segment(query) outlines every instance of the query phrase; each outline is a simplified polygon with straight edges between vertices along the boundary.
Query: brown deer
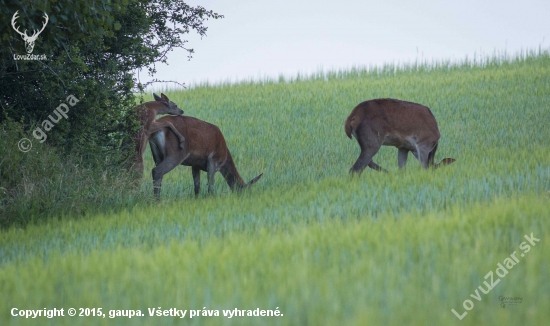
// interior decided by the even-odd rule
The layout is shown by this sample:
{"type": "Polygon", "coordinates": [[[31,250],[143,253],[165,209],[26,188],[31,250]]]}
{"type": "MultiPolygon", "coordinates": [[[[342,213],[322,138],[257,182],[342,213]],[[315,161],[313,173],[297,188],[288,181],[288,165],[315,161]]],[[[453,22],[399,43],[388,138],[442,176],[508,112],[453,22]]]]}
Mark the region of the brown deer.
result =
{"type": "Polygon", "coordinates": [[[178,139],[180,148],[183,148],[184,141],[185,139],[171,123],[172,122],[164,120],[162,121],[156,120],[156,116],[162,114],[170,114],[180,116],[185,112],[179,108],[174,102],[170,101],[165,94],[161,93],[160,98],[157,94],[153,94],[155,101],[149,101],[135,107],[136,112],[138,115],[138,119],[141,123],[142,127],[134,137],[137,154],[137,164],[136,168],[142,176],[143,172],[143,157],[149,137],[154,133],[165,128],[170,128],[178,139]]]}
{"type": "Polygon", "coordinates": [[[257,182],[264,173],[257,176],[247,183],[243,181],[237,170],[225,140],[219,128],[212,124],[189,116],[166,116],[158,120],[158,122],[170,122],[185,137],[184,148],[178,147],[178,141],[175,135],[166,128],[152,135],[149,140],[150,146],[156,166],[152,171],[154,190],[155,197],[159,198],[163,176],[179,165],[191,166],[194,183],[194,192],[197,197],[200,190],[200,170],[207,172],[208,184],[208,192],[212,193],[214,185],[214,174],[219,171],[223,176],[232,191],[243,189],[257,182]]]}
{"type": "Polygon", "coordinates": [[[422,166],[426,169],[430,166],[437,167],[450,164],[456,160],[452,158],[445,158],[440,163],[434,164],[434,160],[440,136],[436,120],[429,108],[415,103],[392,99],[375,99],[360,103],[352,111],[345,122],[345,132],[351,140],[353,135],[360,145],[361,151],[359,157],[350,170],[350,173],[361,173],[367,166],[378,171],[388,172],[372,161],[373,156],[377,153],[382,145],[389,146],[394,146],[398,148],[398,167],[404,169],[409,151],[419,160],[422,166]]]}

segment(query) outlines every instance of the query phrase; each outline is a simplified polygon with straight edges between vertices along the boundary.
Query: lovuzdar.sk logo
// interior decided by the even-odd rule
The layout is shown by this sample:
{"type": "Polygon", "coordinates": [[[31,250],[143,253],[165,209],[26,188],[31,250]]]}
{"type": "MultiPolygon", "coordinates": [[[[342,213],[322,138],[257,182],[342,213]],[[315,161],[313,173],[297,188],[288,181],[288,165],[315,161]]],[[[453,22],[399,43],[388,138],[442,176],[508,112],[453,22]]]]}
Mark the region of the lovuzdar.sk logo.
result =
{"type": "Polygon", "coordinates": [[[19,18],[17,10],[12,18],[11,23],[14,30],[21,36],[25,43],[25,47],[27,54],[25,55],[20,55],[14,54],[14,60],[46,60],[46,56],[44,54],[40,55],[33,55],[32,53],[34,49],[35,41],[45,28],[49,20],[48,14],[44,13],[43,17],[44,21],[42,26],[40,30],[34,29],[32,35],[27,35],[27,28],[22,33],[19,28],[16,24],[16,20],[19,18]]]}

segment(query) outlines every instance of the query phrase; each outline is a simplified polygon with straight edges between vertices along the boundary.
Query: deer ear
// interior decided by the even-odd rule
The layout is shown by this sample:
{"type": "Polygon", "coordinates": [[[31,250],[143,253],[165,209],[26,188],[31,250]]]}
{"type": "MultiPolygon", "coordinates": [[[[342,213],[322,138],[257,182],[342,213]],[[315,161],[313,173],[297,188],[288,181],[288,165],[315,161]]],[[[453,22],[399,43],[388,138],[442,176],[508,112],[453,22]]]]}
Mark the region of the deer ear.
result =
{"type": "Polygon", "coordinates": [[[163,93],[161,93],[161,97],[163,102],[168,103],[170,102],[167,96],[163,93]]]}
{"type": "Polygon", "coordinates": [[[161,99],[157,94],[153,93],[153,98],[154,96],[155,101],[163,101],[161,99]]]}

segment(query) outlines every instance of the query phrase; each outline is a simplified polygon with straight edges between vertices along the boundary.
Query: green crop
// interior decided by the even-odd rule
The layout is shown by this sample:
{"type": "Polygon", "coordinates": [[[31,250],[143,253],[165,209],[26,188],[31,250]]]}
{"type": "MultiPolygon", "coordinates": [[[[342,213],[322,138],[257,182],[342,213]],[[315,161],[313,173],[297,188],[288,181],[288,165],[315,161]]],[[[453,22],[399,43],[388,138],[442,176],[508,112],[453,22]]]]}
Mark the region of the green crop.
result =
{"type": "MultiPolygon", "coordinates": [[[[239,172],[245,181],[263,172],[263,179],[242,193],[232,193],[218,173],[214,195],[207,195],[205,185],[199,198],[194,199],[191,169],[179,166],[164,177],[161,199],[120,211],[75,219],[70,216],[0,231],[0,325],[300,325],[545,325],[550,318],[550,264],[547,257],[550,247],[550,55],[542,51],[511,59],[492,58],[480,63],[440,63],[328,72],[300,78],[198,86],[185,91],[164,91],[186,114],[218,125],[224,135],[239,172]],[[397,170],[397,149],[384,146],[373,160],[390,171],[387,175],[367,168],[360,177],[351,178],[347,172],[359,154],[358,143],[345,137],[344,121],[355,105],[363,101],[384,96],[420,103],[430,107],[438,122],[441,135],[436,161],[449,156],[458,161],[441,169],[424,171],[411,155],[406,170],[397,170]],[[482,294],[479,301],[472,297],[488,273],[510,256],[531,233],[539,240],[489,293],[482,294]],[[10,310],[56,308],[102,308],[107,317],[71,317],[27,319],[11,316],[10,310]],[[218,310],[221,317],[149,317],[148,308],[218,310]],[[223,317],[222,310],[279,309],[283,317],[223,317]],[[108,317],[110,310],[139,309],[146,317],[108,317]],[[501,308],[499,297],[523,297],[522,303],[501,308]],[[464,312],[463,301],[471,300],[474,306],[461,321],[450,311],[464,312]]],[[[148,152],[142,191],[153,195],[151,175],[153,160],[148,152]]]]}

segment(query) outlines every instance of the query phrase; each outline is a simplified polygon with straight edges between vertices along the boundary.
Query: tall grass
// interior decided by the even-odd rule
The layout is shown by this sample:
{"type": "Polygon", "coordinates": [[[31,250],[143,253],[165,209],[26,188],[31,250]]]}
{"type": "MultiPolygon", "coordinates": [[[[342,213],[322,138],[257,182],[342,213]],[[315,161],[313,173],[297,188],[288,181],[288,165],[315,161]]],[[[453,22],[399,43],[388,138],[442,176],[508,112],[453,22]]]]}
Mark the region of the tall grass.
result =
{"type": "MultiPolygon", "coordinates": [[[[443,212],[435,212],[424,215],[404,214],[396,221],[391,214],[375,221],[366,218],[350,219],[339,216],[321,221],[282,221],[280,227],[243,226],[243,230],[255,227],[255,232],[233,231],[205,239],[197,229],[188,237],[175,237],[161,245],[150,246],[140,245],[124,248],[120,246],[89,251],[83,248],[64,255],[50,246],[42,250],[55,253],[34,255],[25,261],[12,262],[0,270],[0,285],[4,298],[0,321],[4,324],[100,325],[105,324],[144,325],[156,324],[231,325],[319,325],[416,324],[473,325],[516,324],[543,325],[550,315],[547,308],[550,303],[547,253],[550,249],[549,240],[547,196],[523,196],[518,199],[496,199],[490,203],[463,208],[457,205],[443,212]],[[22,309],[101,307],[107,312],[111,309],[140,309],[147,317],[109,319],[86,317],[28,320],[7,314],[11,307],[22,309]],[[245,318],[201,317],[183,320],[167,317],[148,317],[148,308],[187,309],[222,309],[280,309],[284,317],[245,318]],[[494,271],[515,250],[520,260],[496,286],[478,302],[470,297],[489,271],[494,271]],[[530,233],[541,240],[522,258],[518,247],[530,233]],[[466,298],[474,300],[476,306],[459,322],[450,309],[464,313],[463,302],[466,298]],[[521,305],[501,308],[499,300],[500,295],[524,298],[521,305]]],[[[74,225],[76,239],[87,238],[87,242],[121,241],[130,237],[138,239],[162,236],[156,231],[146,233],[129,228],[126,236],[113,238],[108,234],[82,235],[85,226],[74,225]]],[[[121,229],[129,217],[120,216],[124,220],[115,229],[121,229]]],[[[164,218],[151,216],[161,224],[164,218]]],[[[79,247],[83,241],[75,240],[74,246],[79,247]]]]}
{"type": "MultiPolygon", "coordinates": [[[[501,165],[512,162],[518,163],[511,173],[523,173],[523,164],[546,164],[542,159],[510,160],[510,156],[544,154],[548,152],[546,126],[550,121],[547,104],[550,97],[549,58],[547,51],[537,56],[518,58],[514,61],[500,61],[481,67],[471,66],[467,61],[460,66],[432,68],[428,64],[424,72],[414,69],[400,71],[396,74],[379,74],[367,71],[364,75],[351,73],[341,78],[325,80],[313,78],[304,82],[243,84],[197,87],[189,91],[168,93],[189,115],[217,124],[225,135],[238,167],[245,178],[265,171],[265,177],[255,188],[270,189],[274,186],[289,186],[333,176],[344,177],[360,152],[357,143],[345,137],[342,124],[353,107],[364,100],[383,97],[391,97],[421,103],[431,108],[438,122],[442,136],[436,158],[454,157],[459,160],[459,168],[467,169],[471,173],[485,173],[487,168],[500,176],[508,175],[501,165]]],[[[179,185],[177,196],[191,193],[184,186],[191,187],[190,172],[183,168],[179,168],[166,179],[179,185]]],[[[384,147],[374,158],[378,164],[393,171],[397,170],[396,148],[384,147]]],[[[170,198],[171,191],[168,184],[164,195],[170,198]]],[[[415,167],[416,161],[411,161],[408,166],[415,167]]],[[[218,192],[226,189],[224,184],[218,192]]]]}
{"type": "Polygon", "coordinates": [[[100,212],[115,212],[147,201],[151,198],[142,192],[133,191],[132,173],[118,165],[117,153],[85,160],[75,155],[68,155],[49,145],[47,141],[43,143],[36,141],[31,135],[31,131],[25,132],[21,124],[8,119],[0,128],[0,228],[12,227],[23,227],[29,223],[40,223],[50,219],[55,219],[62,215],[67,215],[75,218],[100,212]],[[35,140],[32,148],[27,152],[19,151],[18,141],[23,138],[35,140]]]}
{"type": "Polygon", "coordinates": [[[548,253],[550,206],[550,131],[550,55],[541,51],[510,59],[488,59],[482,62],[440,63],[333,72],[286,80],[195,86],[191,90],[166,93],[188,114],[220,126],[241,175],[247,180],[263,171],[264,177],[244,193],[233,194],[218,174],[214,195],[202,194],[195,200],[190,168],[178,167],[165,176],[160,203],[141,199],[152,197],[151,156],[146,157],[145,179],[138,193],[112,192],[113,205],[103,200],[88,214],[75,214],[70,210],[22,228],[13,227],[0,231],[0,290],[5,295],[0,308],[0,324],[92,325],[97,324],[145,325],[156,324],[292,325],[445,324],[485,325],[494,324],[544,324],[549,318],[550,291],[548,253]],[[384,147],[373,159],[391,172],[387,175],[368,169],[358,178],[349,178],[348,171],[360,152],[357,143],[344,135],[344,119],[359,101],[387,96],[429,105],[437,120],[442,135],[435,160],[450,156],[458,161],[437,171],[424,171],[412,156],[405,171],[397,169],[397,149],[384,147]],[[160,307],[164,309],[278,309],[284,317],[250,318],[202,317],[183,321],[168,317],[114,318],[83,317],[30,320],[10,316],[10,309],[70,308],[141,309],[147,315],[147,308],[160,307]],[[525,233],[541,239],[481,302],[470,297],[488,273],[519,247],[525,233]],[[499,295],[524,297],[522,305],[501,308],[499,304],[499,295]],[[462,302],[470,298],[476,305],[461,322],[451,312],[451,308],[463,313],[462,302]]]}

